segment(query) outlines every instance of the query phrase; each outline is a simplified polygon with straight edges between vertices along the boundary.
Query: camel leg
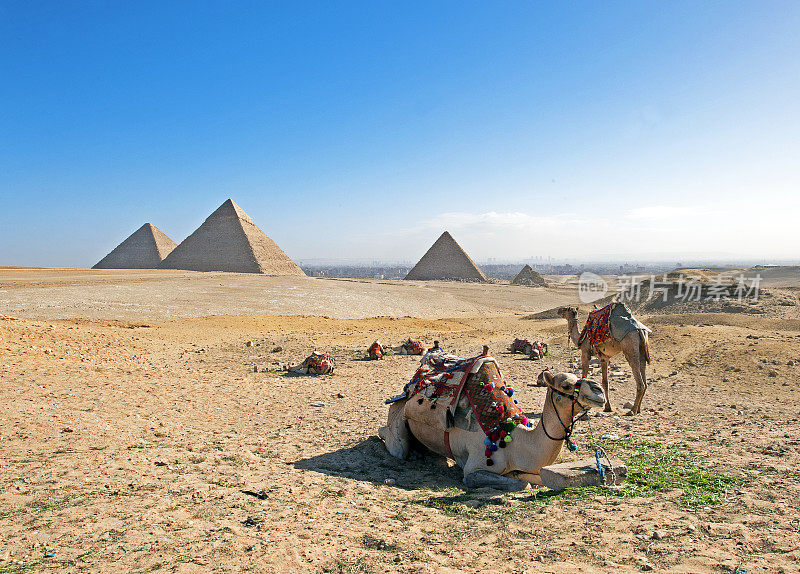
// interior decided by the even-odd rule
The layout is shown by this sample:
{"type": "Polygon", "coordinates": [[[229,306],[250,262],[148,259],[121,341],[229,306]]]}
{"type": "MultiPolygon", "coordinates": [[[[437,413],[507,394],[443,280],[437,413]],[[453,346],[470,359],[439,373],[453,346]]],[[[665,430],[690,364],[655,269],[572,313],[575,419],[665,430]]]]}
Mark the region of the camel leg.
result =
{"type": "Polygon", "coordinates": [[[608,359],[600,359],[601,366],[602,380],[602,385],[605,396],[605,403],[604,412],[612,412],[612,408],[610,403],[610,399],[608,379],[608,359]]]}
{"type": "Polygon", "coordinates": [[[387,420],[387,426],[379,428],[378,432],[380,437],[384,442],[390,454],[393,456],[404,460],[408,458],[410,450],[410,433],[407,426],[404,412],[407,399],[390,404],[387,420]]]}
{"type": "Polygon", "coordinates": [[[581,349],[581,360],[582,378],[587,378],[589,370],[590,356],[590,352],[588,346],[582,346],[581,349]]]}
{"type": "Polygon", "coordinates": [[[529,484],[527,481],[495,474],[484,470],[477,470],[464,475],[464,483],[469,489],[484,488],[485,487],[508,491],[519,491],[525,489],[529,484]]]}
{"type": "Polygon", "coordinates": [[[640,348],[639,336],[636,331],[627,335],[623,340],[622,351],[630,367],[637,386],[637,392],[632,411],[632,414],[639,414],[644,395],[647,388],[646,375],[644,361],[640,348]]]}

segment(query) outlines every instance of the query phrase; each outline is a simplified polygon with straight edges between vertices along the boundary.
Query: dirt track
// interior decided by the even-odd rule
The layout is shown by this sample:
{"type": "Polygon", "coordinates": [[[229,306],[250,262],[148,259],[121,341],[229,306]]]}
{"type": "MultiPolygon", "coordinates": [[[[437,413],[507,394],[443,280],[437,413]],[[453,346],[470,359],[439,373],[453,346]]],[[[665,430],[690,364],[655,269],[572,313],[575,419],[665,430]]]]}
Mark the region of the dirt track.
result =
{"type": "MultiPolygon", "coordinates": [[[[729,314],[661,315],[643,319],[653,328],[653,359],[645,415],[622,417],[621,404],[634,396],[630,376],[613,378],[611,399],[618,412],[591,418],[594,434],[611,432],[632,440],[685,445],[699,454],[700,465],[716,467],[738,480],[720,504],[687,508],[675,488],[650,497],[618,498],[597,493],[578,500],[530,490],[514,494],[463,491],[459,470],[432,456],[405,464],[390,458],[375,435],[386,414],[383,398],[396,393],[414,372],[415,358],[394,356],[377,363],[356,360],[374,338],[395,343],[412,334],[469,356],[488,343],[527,411],[539,411],[545,392],[531,385],[543,365],[501,352],[515,334],[549,341],[554,354],[545,364],[566,368],[565,326],[559,319],[530,320],[518,315],[558,305],[567,292],[491,286],[485,291],[470,285],[425,286],[310,280],[307,294],[300,296],[302,313],[336,298],[344,311],[323,314],[362,317],[362,298],[393,302],[393,317],[353,318],[226,316],[206,317],[216,300],[211,287],[218,278],[194,274],[176,280],[199,299],[159,316],[158,297],[168,297],[178,283],[155,287],[145,273],[139,288],[128,278],[115,284],[63,285],[87,280],[81,273],[26,281],[3,274],[0,313],[17,317],[0,321],[0,570],[122,571],[407,572],[639,572],[643,567],[672,572],[797,572],[800,566],[800,439],[800,320],[729,314]],[[316,348],[332,350],[338,361],[333,377],[287,377],[271,370],[316,348]],[[118,290],[141,294],[136,311],[124,310],[118,290]],[[440,305],[433,319],[409,317],[440,305]]],[[[278,294],[289,287],[279,280],[241,278],[244,302],[252,307],[256,288],[278,294]]],[[[280,314],[284,302],[269,301],[267,314],[280,314]]],[[[577,441],[585,447],[587,423],[580,423],[577,441]]],[[[239,275],[223,291],[236,291],[239,275]]]]}

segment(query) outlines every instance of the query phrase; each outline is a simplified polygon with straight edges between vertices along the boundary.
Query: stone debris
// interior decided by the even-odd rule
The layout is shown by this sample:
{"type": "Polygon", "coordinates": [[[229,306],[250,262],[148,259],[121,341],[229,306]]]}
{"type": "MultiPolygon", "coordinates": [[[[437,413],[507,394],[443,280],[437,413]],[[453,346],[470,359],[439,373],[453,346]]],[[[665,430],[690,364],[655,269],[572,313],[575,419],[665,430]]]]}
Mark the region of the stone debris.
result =
{"type": "MultiPolygon", "coordinates": [[[[595,459],[591,458],[546,466],[541,468],[540,475],[543,485],[554,490],[560,490],[568,488],[591,486],[601,486],[603,482],[597,471],[595,459]]],[[[627,476],[627,466],[620,461],[612,460],[615,479],[614,485],[622,484],[627,476]]],[[[606,472],[606,484],[611,484],[612,478],[607,461],[603,461],[603,466],[606,472]]]]}

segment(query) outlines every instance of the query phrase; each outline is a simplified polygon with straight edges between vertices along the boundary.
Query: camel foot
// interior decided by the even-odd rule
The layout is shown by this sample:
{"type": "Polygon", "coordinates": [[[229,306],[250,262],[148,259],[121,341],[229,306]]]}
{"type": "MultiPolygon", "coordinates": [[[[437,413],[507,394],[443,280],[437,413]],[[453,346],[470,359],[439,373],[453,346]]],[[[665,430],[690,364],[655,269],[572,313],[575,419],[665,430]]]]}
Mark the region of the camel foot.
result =
{"type": "Polygon", "coordinates": [[[517,491],[524,490],[529,484],[527,481],[499,475],[485,471],[475,471],[464,476],[464,483],[469,489],[482,488],[493,488],[498,490],[513,491],[517,491]]]}
{"type": "Polygon", "coordinates": [[[613,412],[613,410],[610,404],[608,403],[607,403],[604,408],[604,412],[613,412]]]}

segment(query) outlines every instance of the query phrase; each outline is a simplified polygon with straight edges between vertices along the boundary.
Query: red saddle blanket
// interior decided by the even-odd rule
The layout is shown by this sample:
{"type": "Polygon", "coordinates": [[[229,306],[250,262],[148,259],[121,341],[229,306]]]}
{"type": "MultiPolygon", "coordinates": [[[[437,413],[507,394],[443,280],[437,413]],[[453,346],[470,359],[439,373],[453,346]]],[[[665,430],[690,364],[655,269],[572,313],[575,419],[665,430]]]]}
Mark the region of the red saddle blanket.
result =
{"type": "Polygon", "coordinates": [[[617,303],[612,303],[604,307],[590,312],[586,323],[580,335],[578,345],[588,338],[591,346],[598,346],[611,337],[610,320],[611,314],[617,303]]]}
{"type": "Polygon", "coordinates": [[[316,370],[324,370],[334,365],[334,359],[329,353],[321,353],[314,351],[307,359],[307,364],[308,368],[313,368],[316,370]]]}
{"type": "Polygon", "coordinates": [[[424,348],[420,340],[409,339],[402,345],[408,353],[413,354],[420,354],[423,352],[424,348]]]}

